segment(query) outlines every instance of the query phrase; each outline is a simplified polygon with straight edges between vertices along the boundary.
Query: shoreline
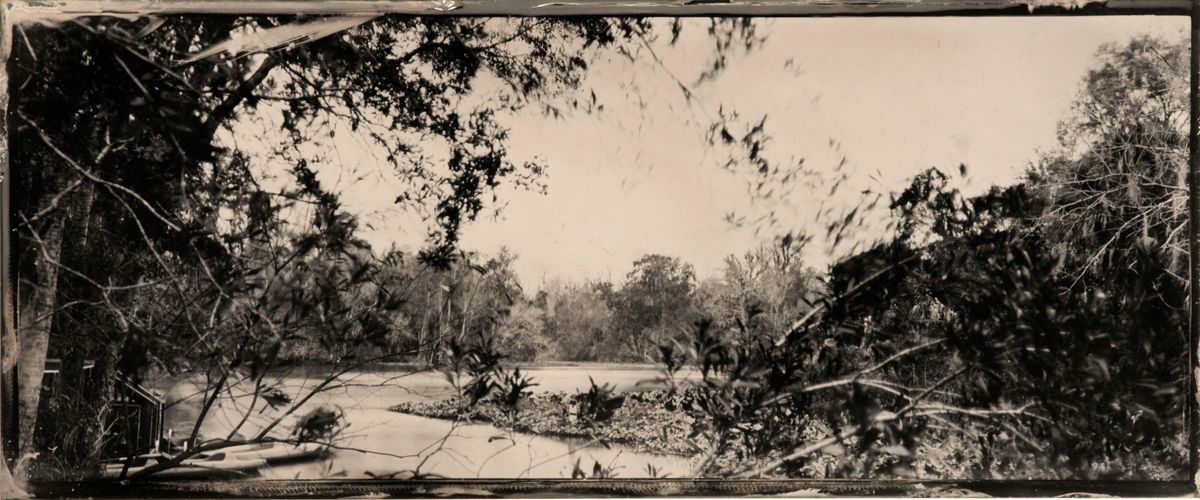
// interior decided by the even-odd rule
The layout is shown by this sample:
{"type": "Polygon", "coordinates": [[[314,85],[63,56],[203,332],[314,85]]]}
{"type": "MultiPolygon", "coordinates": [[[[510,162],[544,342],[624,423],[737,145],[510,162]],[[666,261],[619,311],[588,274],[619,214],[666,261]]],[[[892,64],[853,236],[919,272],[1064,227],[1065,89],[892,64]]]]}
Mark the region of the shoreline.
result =
{"type": "Polygon", "coordinates": [[[701,455],[706,443],[697,443],[703,438],[693,435],[694,419],[681,408],[683,397],[679,394],[669,395],[660,390],[622,393],[623,402],[608,421],[588,422],[576,418],[579,394],[547,393],[532,394],[518,407],[515,417],[495,403],[487,400],[467,409],[459,398],[444,400],[400,403],[389,407],[389,411],[405,414],[443,420],[460,420],[488,424],[502,430],[508,430],[546,437],[584,441],[599,446],[614,444],[628,447],[638,452],[697,459],[701,455]]]}
{"type": "MultiPolygon", "coordinates": [[[[514,363],[509,368],[518,368],[522,370],[546,370],[580,368],[592,370],[640,370],[657,371],[662,366],[654,363],[632,362],[569,361],[544,361],[540,362],[514,363]]],[[[442,367],[428,365],[407,361],[395,361],[391,362],[375,362],[356,367],[350,371],[374,371],[401,370],[414,372],[435,372],[440,371],[442,367]]],[[[336,367],[334,363],[314,361],[281,364],[275,371],[309,373],[336,367]]],[[[694,370],[693,366],[684,366],[683,371],[694,370]]]]}

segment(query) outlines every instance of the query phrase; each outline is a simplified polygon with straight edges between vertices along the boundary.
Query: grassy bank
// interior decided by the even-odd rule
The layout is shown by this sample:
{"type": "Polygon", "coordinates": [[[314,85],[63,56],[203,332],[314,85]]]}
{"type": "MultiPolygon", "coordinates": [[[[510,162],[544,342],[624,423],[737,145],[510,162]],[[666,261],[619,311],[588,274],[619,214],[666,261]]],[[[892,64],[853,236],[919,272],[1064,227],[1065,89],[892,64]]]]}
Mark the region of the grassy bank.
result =
{"type": "Polygon", "coordinates": [[[592,441],[598,444],[621,444],[642,452],[693,457],[699,455],[708,443],[702,436],[693,436],[694,417],[679,409],[682,397],[677,393],[669,396],[665,391],[625,393],[623,403],[607,420],[595,422],[577,417],[580,401],[580,395],[556,393],[535,394],[523,400],[514,414],[495,402],[485,401],[468,408],[461,399],[403,403],[390,407],[392,411],[425,417],[488,423],[499,428],[534,434],[592,441]]]}

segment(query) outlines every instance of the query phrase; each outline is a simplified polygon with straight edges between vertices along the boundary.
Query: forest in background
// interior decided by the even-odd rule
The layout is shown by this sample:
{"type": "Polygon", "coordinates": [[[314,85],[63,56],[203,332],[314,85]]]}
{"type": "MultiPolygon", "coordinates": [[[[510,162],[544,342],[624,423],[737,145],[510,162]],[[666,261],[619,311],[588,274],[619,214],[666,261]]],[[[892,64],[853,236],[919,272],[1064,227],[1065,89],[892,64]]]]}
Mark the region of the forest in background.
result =
{"type": "Polygon", "coordinates": [[[658,359],[660,344],[689,342],[691,325],[703,318],[712,318],[725,330],[740,324],[754,331],[776,331],[809,308],[820,287],[816,270],[801,265],[801,243],[788,236],[741,255],[727,257],[723,277],[698,280],[692,266],[676,257],[653,254],[638,259],[624,280],[571,282],[554,279],[534,293],[527,293],[511,268],[517,257],[505,250],[495,257],[465,256],[446,269],[434,269],[396,251],[380,259],[377,281],[354,291],[348,301],[366,303],[379,287],[404,286],[407,300],[389,316],[390,328],[380,343],[350,353],[315,341],[289,343],[280,359],[333,362],[340,357],[371,358],[390,351],[420,352],[405,360],[431,366],[440,365],[450,343],[469,344],[483,338],[492,339],[512,362],[578,361],[655,363],[658,359]]]}

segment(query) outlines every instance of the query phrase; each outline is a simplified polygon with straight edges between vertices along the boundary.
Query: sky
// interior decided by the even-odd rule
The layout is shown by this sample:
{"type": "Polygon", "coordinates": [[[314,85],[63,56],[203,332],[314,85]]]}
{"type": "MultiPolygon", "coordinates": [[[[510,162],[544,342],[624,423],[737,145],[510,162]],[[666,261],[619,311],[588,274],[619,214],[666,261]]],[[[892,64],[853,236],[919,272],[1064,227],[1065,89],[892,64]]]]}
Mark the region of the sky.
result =
{"type": "MultiPolygon", "coordinates": [[[[503,119],[511,129],[508,151],[515,161],[537,158],[549,166],[545,194],[502,187],[500,216],[484,213],[462,233],[462,248],[490,255],[505,247],[519,256],[515,267],[527,292],[555,279],[621,281],[638,257],[651,252],[679,257],[695,266],[700,279],[720,274],[725,256],[745,252],[766,236],[788,230],[820,233],[816,215],[820,207],[852,205],[862,188],[886,192],[901,189],[914,174],[933,166],[952,172],[965,163],[969,175],[961,185],[967,193],[1016,182],[1030,162],[1055,145],[1057,123],[1066,116],[1099,46],[1148,33],[1170,38],[1184,37],[1186,17],[1129,17],[762,19],[767,42],[750,53],[737,53],[716,80],[693,84],[713,54],[701,19],[689,20],[681,39],[672,47],[664,40],[654,45],[658,60],[642,49],[633,62],[612,53],[593,62],[583,87],[605,105],[604,112],[570,114],[558,120],[533,111],[503,119]],[[771,137],[766,153],[777,160],[803,160],[806,167],[832,173],[842,159],[851,175],[848,187],[831,197],[827,189],[799,191],[766,207],[747,193],[747,175],[723,168],[724,152],[706,147],[704,126],[720,110],[735,110],[744,117],[765,117],[771,137]],[[725,220],[728,213],[752,215],[770,211],[781,214],[777,226],[736,226],[725,220]],[[685,100],[677,84],[690,84],[696,99],[685,100]]],[[[328,166],[318,174],[342,196],[344,206],[364,220],[362,236],[378,248],[421,249],[426,229],[410,215],[399,214],[393,205],[397,183],[363,140],[338,138],[333,157],[361,175],[328,166]]],[[[821,268],[837,258],[837,252],[818,241],[806,250],[808,264],[821,268]]]]}

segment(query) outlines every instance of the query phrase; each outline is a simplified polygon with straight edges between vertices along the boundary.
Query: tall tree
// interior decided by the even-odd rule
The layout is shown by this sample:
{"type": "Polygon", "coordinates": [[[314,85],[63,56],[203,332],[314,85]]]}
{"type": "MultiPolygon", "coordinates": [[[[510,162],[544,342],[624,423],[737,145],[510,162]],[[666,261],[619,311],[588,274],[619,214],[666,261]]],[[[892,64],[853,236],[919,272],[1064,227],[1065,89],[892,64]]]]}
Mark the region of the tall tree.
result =
{"type": "Polygon", "coordinates": [[[649,360],[657,345],[684,336],[684,327],[692,321],[692,294],[696,284],[694,268],[678,258],[655,254],[650,254],[636,260],[623,285],[615,297],[613,308],[621,341],[626,355],[635,360],[649,360]]]}
{"type": "Polygon", "coordinates": [[[614,361],[618,345],[612,337],[613,312],[610,308],[602,293],[587,285],[569,284],[553,287],[543,297],[542,306],[545,310],[544,329],[544,336],[551,340],[555,348],[556,359],[576,361],[614,361]]]}
{"type": "Polygon", "coordinates": [[[1173,43],[1143,35],[1124,44],[1105,45],[1099,52],[1097,65],[1088,73],[1070,116],[1060,124],[1059,144],[1029,171],[1030,189],[1049,204],[1040,221],[1047,235],[1061,243],[1064,254],[1081,256],[1075,268],[1077,278],[1086,282],[1099,276],[1087,274],[1101,268],[1117,269],[1132,264],[1131,259],[1146,257],[1164,263],[1163,270],[1174,275],[1180,282],[1186,282],[1186,173],[1188,114],[1186,103],[1188,47],[1185,39],[1173,43]],[[1138,249],[1147,255],[1135,255],[1138,249]]]}

